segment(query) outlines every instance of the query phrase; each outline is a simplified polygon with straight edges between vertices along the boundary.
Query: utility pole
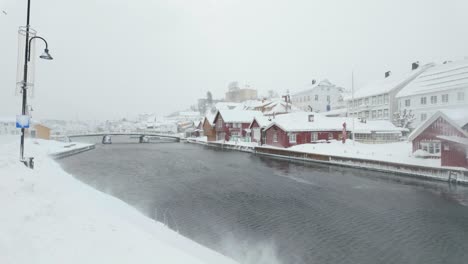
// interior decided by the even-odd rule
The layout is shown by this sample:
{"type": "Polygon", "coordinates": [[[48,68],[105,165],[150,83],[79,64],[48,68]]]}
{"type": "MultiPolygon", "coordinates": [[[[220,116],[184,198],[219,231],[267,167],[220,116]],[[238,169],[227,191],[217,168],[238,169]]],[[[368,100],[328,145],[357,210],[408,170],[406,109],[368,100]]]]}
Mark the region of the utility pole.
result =
{"type": "MultiPolygon", "coordinates": [[[[22,116],[26,115],[27,101],[27,89],[28,67],[28,57],[30,48],[29,47],[29,41],[30,19],[30,0],[28,0],[27,9],[27,19],[26,24],[25,41],[24,62],[23,79],[21,91],[22,91],[22,116]]],[[[20,152],[20,161],[22,161],[26,166],[28,162],[25,160],[24,155],[24,144],[25,132],[25,128],[21,128],[20,152]]]]}
{"type": "MultiPolygon", "coordinates": [[[[354,113],[353,111],[352,120],[352,132],[353,146],[355,143],[355,131],[354,133],[355,127],[355,118],[354,113]]],[[[355,105],[354,96],[354,69],[352,72],[352,107],[353,105],[352,109],[354,109],[355,105]]]]}

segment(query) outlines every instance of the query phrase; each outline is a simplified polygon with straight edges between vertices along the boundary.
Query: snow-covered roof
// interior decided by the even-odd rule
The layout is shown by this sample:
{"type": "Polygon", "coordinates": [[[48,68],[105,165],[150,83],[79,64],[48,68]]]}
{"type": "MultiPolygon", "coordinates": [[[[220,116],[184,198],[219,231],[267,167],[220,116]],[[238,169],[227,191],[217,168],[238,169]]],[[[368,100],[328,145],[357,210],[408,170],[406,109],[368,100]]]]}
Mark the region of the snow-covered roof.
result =
{"type": "MultiPolygon", "coordinates": [[[[354,91],[354,99],[383,94],[388,93],[394,90],[406,85],[415,78],[421,74],[429,68],[433,66],[433,64],[428,64],[421,66],[415,70],[406,73],[401,75],[391,75],[386,78],[372,82],[364,86],[359,88],[354,91]]],[[[351,100],[353,96],[352,94],[348,94],[344,100],[351,100]]]]}
{"type": "Polygon", "coordinates": [[[325,112],[321,112],[326,116],[345,116],[348,110],[345,108],[338,108],[340,109],[336,109],[325,112]]]}
{"type": "Polygon", "coordinates": [[[461,108],[445,109],[438,110],[442,112],[447,116],[459,126],[462,127],[467,124],[468,124],[468,105],[465,106],[461,108]]]}
{"type": "Polygon", "coordinates": [[[233,109],[236,110],[252,110],[257,107],[260,107],[266,102],[262,102],[261,100],[248,100],[240,103],[233,109]]]}
{"type": "Polygon", "coordinates": [[[215,104],[215,108],[218,110],[228,110],[233,109],[239,106],[240,104],[241,103],[227,102],[219,102],[215,104]]]}
{"type": "Polygon", "coordinates": [[[408,140],[411,141],[413,140],[423,132],[435,121],[440,117],[441,117],[454,127],[461,133],[467,136],[468,136],[468,134],[463,130],[462,130],[460,126],[447,116],[444,112],[440,111],[435,112],[432,116],[422,123],[409,135],[408,140]]]}
{"type": "Polygon", "coordinates": [[[436,136],[439,138],[443,140],[444,140],[448,141],[453,142],[467,146],[468,146],[468,138],[466,138],[455,136],[436,136]]]}
{"type": "MultiPolygon", "coordinates": [[[[353,124],[353,118],[341,117],[328,117],[321,113],[297,112],[298,113],[293,113],[276,116],[272,123],[267,128],[276,125],[285,131],[289,132],[310,131],[341,131],[343,128],[343,124],[346,123],[348,132],[353,130],[352,122],[353,124]],[[314,115],[314,122],[309,122],[309,115],[314,115]]],[[[368,121],[363,123],[356,119],[354,119],[354,132],[359,133],[384,132],[401,132],[402,129],[394,126],[390,121],[368,121]]]]}
{"type": "MultiPolygon", "coordinates": [[[[405,131],[407,131],[407,129],[397,127],[392,123],[388,121],[382,120],[377,120],[367,121],[363,123],[357,120],[355,120],[355,122],[354,127],[355,125],[354,133],[373,133],[371,132],[383,133],[387,132],[388,133],[395,133],[405,131]]],[[[349,130],[352,130],[352,118],[348,118],[347,126],[348,125],[349,126],[349,130]]]]}
{"type": "Polygon", "coordinates": [[[218,112],[222,117],[224,121],[224,122],[231,123],[251,123],[254,117],[261,116],[263,116],[261,112],[257,111],[243,110],[219,110],[218,112]]]}
{"type": "Polygon", "coordinates": [[[464,88],[468,87],[468,60],[460,60],[462,61],[450,62],[434,66],[424,72],[399,92],[398,91],[397,97],[402,97],[415,95],[458,88],[464,88]]]}
{"type": "Polygon", "coordinates": [[[272,115],[281,113],[294,112],[302,111],[291,103],[287,103],[283,100],[279,100],[272,102],[264,107],[266,108],[272,108],[262,114],[266,115],[272,115]]]}
{"type": "Polygon", "coordinates": [[[249,127],[251,127],[254,121],[258,121],[257,122],[260,127],[266,127],[270,125],[273,121],[271,117],[263,116],[256,116],[252,121],[249,127]]]}
{"type": "Polygon", "coordinates": [[[338,87],[327,79],[323,79],[323,80],[314,84],[309,84],[302,90],[293,94],[292,96],[298,96],[309,93],[315,89],[319,87],[335,87],[343,91],[344,91],[344,88],[340,87],[338,87]]]}

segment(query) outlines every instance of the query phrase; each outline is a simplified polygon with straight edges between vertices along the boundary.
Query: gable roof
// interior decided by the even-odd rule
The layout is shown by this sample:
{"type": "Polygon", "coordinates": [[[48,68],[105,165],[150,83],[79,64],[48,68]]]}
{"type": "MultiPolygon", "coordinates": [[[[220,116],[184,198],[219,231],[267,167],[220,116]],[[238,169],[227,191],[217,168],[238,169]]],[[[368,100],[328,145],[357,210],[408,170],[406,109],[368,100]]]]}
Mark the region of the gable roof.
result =
{"type": "Polygon", "coordinates": [[[213,122],[217,120],[217,119],[220,114],[224,122],[229,123],[251,123],[254,117],[258,116],[262,116],[262,113],[258,111],[242,110],[219,110],[215,116],[213,122]]]}
{"type": "Polygon", "coordinates": [[[341,92],[343,92],[346,90],[342,87],[336,86],[336,85],[332,83],[327,79],[324,79],[314,84],[308,84],[305,88],[305,89],[295,93],[291,95],[292,97],[299,96],[305,94],[307,94],[315,90],[315,89],[324,87],[335,88],[341,92]]]}
{"type": "Polygon", "coordinates": [[[460,108],[446,109],[440,109],[439,111],[443,112],[446,115],[459,126],[462,127],[468,124],[468,105],[464,105],[466,106],[460,108]]]}
{"type": "MultiPolygon", "coordinates": [[[[328,117],[321,113],[302,112],[293,113],[280,115],[273,119],[273,122],[265,128],[267,129],[275,125],[288,132],[313,131],[342,131],[344,122],[347,124],[347,131],[352,131],[353,118],[343,117],[328,117]],[[314,121],[309,123],[309,115],[314,115],[314,121]]],[[[402,129],[395,126],[390,122],[381,120],[377,121],[368,121],[367,123],[363,123],[354,118],[354,132],[359,133],[384,132],[401,132],[402,129]]]]}
{"type": "Polygon", "coordinates": [[[433,123],[440,117],[447,121],[447,122],[455,128],[462,134],[466,136],[468,136],[468,135],[464,130],[445,114],[441,111],[438,111],[435,113],[418,127],[409,135],[408,140],[411,141],[413,140],[423,132],[433,123]]]}
{"type": "Polygon", "coordinates": [[[401,97],[409,96],[427,93],[452,89],[463,88],[468,87],[468,59],[455,62],[449,62],[437,65],[427,70],[418,77],[399,92],[396,96],[401,97]]]}
{"type": "MultiPolygon", "coordinates": [[[[354,99],[383,94],[388,93],[394,90],[406,86],[410,82],[429,68],[433,66],[433,64],[428,64],[421,66],[417,69],[406,73],[401,75],[390,75],[389,77],[372,82],[354,91],[354,99]]],[[[344,100],[351,100],[353,96],[352,94],[348,94],[344,100]]]]}
{"type": "Polygon", "coordinates": [[[272,123],[273,122],[271,118],[272,117],[262,116],[256,116],[252,121],[249,126],[249,130],[250,129],[255,121],[257,122],[260,127],[266,127],[272,123]]]}

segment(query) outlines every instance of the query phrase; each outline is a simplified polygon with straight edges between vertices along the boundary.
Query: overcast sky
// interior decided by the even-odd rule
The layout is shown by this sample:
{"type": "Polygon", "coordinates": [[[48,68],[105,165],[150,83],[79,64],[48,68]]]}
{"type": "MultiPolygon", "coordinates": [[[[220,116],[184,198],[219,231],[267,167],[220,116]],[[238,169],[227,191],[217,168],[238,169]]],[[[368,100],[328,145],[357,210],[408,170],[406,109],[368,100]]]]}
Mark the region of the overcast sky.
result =
{"type": "MultiPolygon", "coordinates": [[[[300,90],[313,79],[327,78],[332,82],[347,88],[351,87],[351,71],[355,72],[356,88],[372,80],[383,78],[385,71],[390,70],[395,74],[408,71],[412,61],[436,62],[468,56],[468,0],[392,0],[388,1],[370,0],[363,1],[305,0],[90,0],[69,1],[57,0],[32,0],[31,25],[48,40],[53,61],[36,60],[35,96],[31,100],[36,118],[78,119],[110,119],[134,116],[139,113],[152,112],[163,114],[186,108],[211,91],[216,99],[223,97],[229,82],[236,80],[258,89],[261,95],[271,88],[281,94],[288,89],[292,92],[300,90]]],[[[7,15],[0,11],[0,116],[13,116],[21,111],[20,97],[14,95],[17,58],[17,28],[25,23],[27,0],[0,0],[0,10],[6,11],[7,15]]],[[[37,42],[37,53],[41,53],[42,43],[37,42]]]]}

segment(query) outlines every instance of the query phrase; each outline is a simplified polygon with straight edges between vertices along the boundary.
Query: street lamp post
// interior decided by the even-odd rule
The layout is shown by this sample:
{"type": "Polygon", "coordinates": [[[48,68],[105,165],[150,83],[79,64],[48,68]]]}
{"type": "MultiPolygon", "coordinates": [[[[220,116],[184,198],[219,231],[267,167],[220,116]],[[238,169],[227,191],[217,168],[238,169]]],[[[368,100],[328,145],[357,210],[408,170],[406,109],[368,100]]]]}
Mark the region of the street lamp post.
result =
{"type": "MultiPolygon", "coordinates": [[[[39,58],[50,60],[54,59],[49,55],[48,45],[47,41],[43,37],[34,36],[30,38],[30,12],[31,0],[28,0],[27,9],[27,18],[25,32],[24,66],[23,71],[23,79],[21,83],[22,101],[22,114],[24,117],[27,113],[27,104],[28,82],[28,63],[30,60],[31,47],[31,43],[33,39],[40,39],[44,41],[46,46],[44,53],[39,58]]],[[[21,129],[20,152],[20,161],[30,168],[33,168],[33,158],[31,157],[27,159],[24,156],[24,147],[25,129],[23,126],[21,129]]]]}

